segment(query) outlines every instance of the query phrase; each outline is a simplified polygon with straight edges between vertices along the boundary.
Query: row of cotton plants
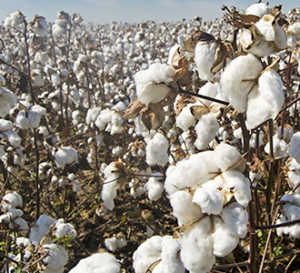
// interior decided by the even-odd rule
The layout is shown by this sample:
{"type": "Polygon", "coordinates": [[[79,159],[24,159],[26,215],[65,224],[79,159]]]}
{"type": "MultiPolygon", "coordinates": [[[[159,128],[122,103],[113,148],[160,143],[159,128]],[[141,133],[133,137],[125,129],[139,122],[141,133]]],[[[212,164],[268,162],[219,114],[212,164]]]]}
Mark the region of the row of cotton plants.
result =
{"type": "MultiPolygon", "coordinates": [[[[50,23],[42,16],[36,15],[31,22],[20,12],[9,14],[1,27],[0,52],[0,157],[2,199],[0,220],[2,232],[0,236],[8,245],[4,250],[1,272],[11,272],[13,268],[27,272],[64,272],[66,267],[73,272],[119,272],[126,263],[119,251],[131,253],[134,272],[207,272],[223,266],[227,268],[240,266],[252,272],[272,270],[276,264],[274,244],[278,244],[277,249],[289,249],[287,237],[299,238],[300,140],[298,119],[300,75],[300,12],[297,8],[284,15],[281,7],[259,2],[250,6],[244,11],[223,6],[224,18],[204,23],[199,16],[190,21],[157,24],[151,21],[135,24],[113,22],[105,25],[83,24],[83,19],[78,13],[71,16],[63,11],[58,12],[56,22],[50,23]],[[116,227],[125,229],[120,233],[106,234],[94,240],[116,256],[100,251],[80,261],[76,267],[69,257],[67,250],[74,251],[77,226],[83,232],[89,217],[85,211],[92,209],[100,227],[104,220],[121,222],[116,227]],[[163,232],[164,221],[142,221],[145,242],[132,242],[126,225],[132,225],[127,216],[128,211],[116,213],[121,203],[133,203],[154,208],[168,204],[178,224],[173,234],[163,232]],[[244,261],[234,256],[238,249],[243,253],[244,261]],[[262,231],[265,236],[257,237],[258,231],[262,231]],[[162,227],[157,233],[154,224],[162,227]],[[271,236],[274,231],[279,237],[271,236]]],[[[96,252],[76,238],[84,253],[96,252]]],[[[285,263],[286,271],[294,265],[285,263]]]]}

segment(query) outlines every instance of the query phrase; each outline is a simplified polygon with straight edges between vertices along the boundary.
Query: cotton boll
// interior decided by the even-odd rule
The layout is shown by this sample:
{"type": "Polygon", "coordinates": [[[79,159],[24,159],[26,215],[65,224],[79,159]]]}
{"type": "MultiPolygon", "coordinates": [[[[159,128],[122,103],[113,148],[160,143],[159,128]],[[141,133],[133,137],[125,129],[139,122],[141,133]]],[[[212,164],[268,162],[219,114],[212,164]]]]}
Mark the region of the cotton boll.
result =
{"type": "Polygon", "coordinates": [[[219,257],[224,257],[228,255],[235,249],[239,242],[239,237],[232,235],[227,228],[226,224],[218,217],[213,217],[214,229],[214,231],[212,235],[213,241],[213,245],[214,255],[218,256],[219,257]]]}
{"type": "Polygon", "coordinates": [[[0,118],[0,132],[9,131],[7,130],[12,130],[14,126],[14,124],[10,121],[0,118]]]}
{"type": "Polygon", "coordinates": [[[288,154],[300,164],[300,132],[298,132],[294,134],[291,140],[290,145],[288,152],[288,154]]]}
{"type": "Polygon", "coordinates": [[[164,99],[170,90],[166,85],[157,83],[163,83],[167,84],[171,82],[175,73],[175,69],[171,66],[164,64],[155,63],[151,65],[147,70],[139,71],[133,76],[136,84],[138,99],[142,102],[146,104],[146,106],[151,102],[153,103],[158,102],[164,99]]]}
{"type": "Polygon", "coordinates": [[[268,70],[263,73],[259,78],[258,85],[258,89],[252,90],[248,97],[247,111],[246,114],[247,118],[246,121],[247,121],[246,125],[249,130],[260,124],[268,119],[275,119],[281,108],[284,102],[283,85],[280,76],[273,70],[268,70]]]}
{"type": "Polygon", "coordinates": [[[67,263],[69,258],[68,255],[67,251],[65,250],[63,246],[54,244],[45,244],[44,246],[43,244],[43,249],[49,254],[42,260],[45,265],[46,265],[46,269],[41,272],[50,272],[46,270],[49,269],[54,271],[58,273],[63,273],[64,271],[64,267],[67,263]]]}
{"type": "MultiPolygon", "coordinates": [[[[280,139],[276,136],[274,136],[273,139],[273,151],[274,157],[284,157],[288,155],[287,151],[288,149],[288,147],[286,143],[283,139],[280,139]]],[[[270,142],[268,142],[264,148],[264,151],[268,154],[270,154],[270,142]]]]}
{"type": "Polygon", "coordinates": [[[195,192],[192,200],[195,204],[199,205],[203,213],[207,213],[209,215],[213,214],[216,215],[220,214],[223,208],[224,197],[220,190],[211,188],[198,188],[195,192]]]}
{"type": "Polygon", "coordinates": [[[74,149],[70,147],[62,147],[56,152],[55,157],[55,162],[58,168],[64,168],[66,164],[79,163],[78,158],[78,152],[74,149]]]}
{"type": "Polygon", "coordinates": [[[194,273],[207,273],[212,267],[215,262],[215,257],[213,253],[213,242],[211,234],[212,226],[210,218],[208,216],[203,219],[185,230],[182,237],[181,242],[181,249],[180,256],[184,266],[189,272],[194,273]]]}
{"type": "Polygon", "coordinates": [[[219,125],[217,120],[214,114],[210,112],[210,113],[201,116],[195,127],[195,130],[197,134],[197,138],[194,144],[197,148],[197,149],[201,150],[205,149],[212,140],[213,140],[217,133],[219,129],[219,125]]]}
{"type": "Polygon", "coordinates": [[[194,105],[196,104],[190,104],[185,107],[184,107],[180,113],[176,118],[176,125],[184,131],[186,131],[191,127],[196,125],[196,119],[192,114],[190,108],[194,105]]]}
{"type": "MultiPolygon", "coordinates": [[[[283,139],[287,141],[287,140],[291,140],[292,137],[294,133],[294,130],[292,126],[288,124],[285,124],[284,128],[283,129],[283,139]]],[[[280,126],[277,131],[276,134],[278,137],[278,139],[281,135],[282,127],[280,126]]]]}
{"type": "Polygon", "coordinates": [[[68,272],[71,273],[84,273],[82,272],[91,273],[101,272],[112,273],[119,273],[120,271],[120,263],[116,260],[114,256],[108,253],[96,253],[89,257],[80,260],[78,264],[68,272]]]}
{"type": "Polygon", "coordinates": [[[230,171],[223,172],[222,175],[224,178],[229,188],[234,192],[234,196],[237,202],[243,206],[243,207],[247,207],[247,206],[251,199],[251,196],[250,183],[249,179],[244,176],[241,172],[234,170],[228,170],[230,171]]]}
{"type": "Polygon", "coordinates": [[[195,57],[194,57],[199,76],[202,80],[211,80],[214,78],[214,74],[210,71],[216,59],[216,51],[218,47],[218,45],[216,41],[212,41],[214,42],[198,42],[195,48],[195,57]]]}
{"type": "Polygon", "coordinates": [[[156,133],[152,139],[147,143],[146,150],[146,162],[150,165],[156,165],[164,166],[168,161],[168,156],[167,152],[169,143],[165,136],[159,133],[156,133]]]}
{"type": "Polygon", "coordinates": [[[110,251],[113,252],[115,252],[117,248],[117,241],[116,237],[110,237],[112,238],[107,238],[104,240],[105,248],[110,251]]]}
{"type": "Polygon", "coordinates": [[[99,108],[95,108],[97,107],[88,109],[86,117],[86,123],[89,124],[90,124],[96,121],[97,118],[100,113],[101,109],[99,108]]]}
{"type": "Polygon", "coordinates": [[[169,197],[171,205],[173,209],[173,215],[177,218],[179,226],[180,225],[186,225],[200,218],[203,214],[200,207],[194,203],[193,202],[193,197],[191,193],[184,191],[178,191],[174,193],[169,197]]]}
{"type": "Polygon", "coordinates": [[[33,244],[37,245],[42,239],[43,237],[47,235],[49,228],[52,224],[56,222],[56,219],[46,215],[41,215],[35,223],[33,227],[32,226],[30,230],[30,234],[29,238],[33,244]]]}
{"type": "Polygon", "coordinates": [[[247,211],[239,204],[235,202],[236,203],[232,203],[225,207],[224,208],[221,214],[221,217],[225,224],[228,230],[231,235],[236,236],[240,238],[244,238],[246,236],[248,229],[247,230],[248,215],[247,211]]]}
{"type": "Polygon", "coordinates": [[[161,254],[162,244],[163,238],[159,236],[153,236],[139,246],[133,255],[133,267],[136,273],[145,273],[150,266],[155,262],[161,259],[161,254]]]}
{"type": "Polygon", "coordinates": [[[270,14],[271,12],[267,4],[265,3],[254,3],[247,8],[245,12],[248,15],[255,15],[261,18],[266,14],[270,14]]]}
{"type": "Polygon", "coordinates": [[[15,229],[17,228],[23,236],[26,236],[27,232],[28,234],[29,228],[27,222],[22,218],[16,218],[12,220],[9,223],[9,228],[11,229],[15,229]]]}
{"type": "Polygon", "coordinates": [[[152,201],[156,201],[161,198],[164,188],[164,184],[158,181],[159,180],[154,177],[151,177],[145,185],[145,187],[148,192],[148,198],[152,201]]]}
{"type": "MultiPolygon", "coordinates": [[[[100,129],[98,130],[104,130],[108,123],[111,122],[114,114],[114,112],[109,109],[105,109],[101,111],[95,121],[95,125],[100,129]]],[[[117,120],[116,121],[117,123],[117,120]]]]}
{"type": "Polygon", "coordinates": [[[56,223],[55,224],[54,233],[55,237],[59,239],[65,237],[65,236],[69,237],[70,240],[73,240],[77,235],[77,233],[73,226],[73,225],[64,222],[64,219],[58,219],[56,223]]]}
{"type": "Polygon", "coordinates": [[[229,101],[237,111],[241,112],[245,112],[247,108],[247,99],[248,93],[252,90],[255,83],[254,81],[251,81],[251,79],[255,80],[263,69],[261,62],[252,54],[249,54],[245,56],[240,56],[236,58],[231,62],[227,65],[221,77],[221,90],[220,90],[222,97],[228,98],[229,101]]]}
{"type": "Polygon", "coordinates": [[[242,158],[240,153],[238,152],[236,148],[230,145],[225,143],[222,143],[218,145],[214,151],[214,160],[217,165],[221,170],[223,172],[230,168],[231,167],[238,167],[238,163],[240,162],[242,158]]]}
{"type": "MultiPolygon", "coordinates": [[[[199,89],[198,94],[215,98],[218,93],[219,85],[218,83],[212,83],[209,81],[199,89]]],[[[209,100],[201,99],[201,100],[206,106],[210,106],[212,102],[209,100]]]]}
{"type": "Polygon", "coordinates": [[[18,207],[22,207],[23,203],[22,197],[16,192],[14,190],[13,192],[9,192],[5,194],[3,198],[2,197],[1,207],[4,212],[6,212],[10,209],[14,209],[18,207]]]}
{"type": "Polygon", "coordinates": [[[189,159],[183,160],[177,163],[176,166],[172,166],[168,168],[166,173],[167,177],[165,183],[165,188],[168,194],[170,195],[179,190],[191,187],[191,188],[196,187],[206,182],[214,177],[219,171],[219,169],[215,163],[213,158],[214,154],[213,151],[205,151],[197,154],[191,155],[189,159]]]}

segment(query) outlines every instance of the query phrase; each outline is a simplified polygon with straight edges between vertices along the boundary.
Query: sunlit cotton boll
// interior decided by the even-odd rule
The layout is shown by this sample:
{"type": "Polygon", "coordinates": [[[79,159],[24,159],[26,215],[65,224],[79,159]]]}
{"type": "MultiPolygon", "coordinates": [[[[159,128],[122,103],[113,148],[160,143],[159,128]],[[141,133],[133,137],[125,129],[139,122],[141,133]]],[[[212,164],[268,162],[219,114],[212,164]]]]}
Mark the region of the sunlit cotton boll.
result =
{"type": "Polygon", "coordinates": [[[184,229],[183,235],[181,241],[181,248],[180,256],[184,266],[191,273],[207,273],[212,267],[215,262],[215,256],[213,253],[213,240],[211,235],[212,229],[212,225],[210,217],[206,215],[206,217],[185,230],[184,229]]]}
{"type": "Polygon", "coordinates": [[[68,272],[71,273],[84,273],[82,272],[89,273],[103,272],[108,273],[119,273],[120,271],[120,263],[116,260],[114,256],[108,253],[96,253],[89,257],[80,260],[78,264],[68,272]]]}
{"type": "Polygon", "coordinates": [[[250,93],[248,97],[246,116],[247,116],[246,121],[247,121],[246,125],[249,130],[260,124],[268,119],[275,119],[279,112],[284,102],[283,85],[281,78],[276,72],[275,70],[271,69],[266,71],[259,77],[258,84],[258,88],[254,88],[250,93]]]}
{"type": "Polygon", "coordinates": [[[248,15],[255,15],[261,18],[266,14],[270,14],[271,12],[267,4],[265,3],[254,3],[247,8],[245,12],[248,15]]]}
{"type": "Polygon", "coordinates": [[[161,101],[166,97],[170,90],[166,85],[172,81],[175,74],[175,70],[173,67],[166,64],[155,63],[150,66],[147,70],[139,71],[134,75],[134,79],[136,84],[138,99],[147,105],[151,102],[153,103],[161,101]]]}
{"type": "Polygon", "coordinates": [[[1,87],[0,90],[0,117],[4,118],[9,112],[11,108],[15,106],[17,101],[15,95],[9,90],[3,87],[1,87]]]}
{"type": "Polygon", "coordinates": [[[220,190],[211,188],[198,188],[195,192],[192,200],[195,204],[199,205],[203,213],[207,213],[209,215],[213,214],[216,215],[220,214],[223,208],[224,197],[220,190]]]}
{"type": "Polygon", "coordinates": [[[195,130],[197,134],[197,138],[194,144],[197,148],[197,149],[201,150],[205,149],[212,140],[213,140],[217,133],[219,129],[219,125],[217,119],[214,114],[210,112],[210,113],[201,116],[195,127],[195,130]]]}
{"type": "Polygon", "coordinates": [[[239,237],[232,235],[228,230],[226,225],[223,221],[223,220],[218,217],[213,217],[214,227],[214,231],[212,235],[213,241],[213,245],[214,255],[218,256],[219,257],[224,257],[229,254],[235,249],[239,242],[239,237]]]}
{"type": "Polygon", "coordinates": [[[145,187],[148,192],[148,198],[152,201],[156,201],[161,198],[162,194],[164,190],[164,184],[157,179],[158,178],[152,177],[151,177],[145,185],[145,187]]]}
{"type": "Polygon", "coordinates": [[[245,56],[240,56],[236,58],[226,66],[224,72],[221,77],[221,95],[224,99],[228,99],[229,101],[237,111],[241,112],[245,112],[247,108],[247,98],[248,94],[253,88],[255,84],[255,80],[259,75],[263,69],[261,62],[252,54],[249,54],[245,56]]]}
{"type": "Polygon", "coordinates": [[[163,238],[159,236],[153,236],[139,246],[133,255],[133,267],[136,273],[145,273],[150,266],[155,262],[161,259],[161,254],[162,244],[163,238]]]}
{"type": "Polygon", "coordinates": [[[146,162],[150,165],[156,165],[164,166],[168,161],[168,156],[167,152],[169,143],[165,136],[159,133],[156,133],[152,139],[147,143],[146,150],[146,162]]]}
{"type": "MultiPolygon", "coordinates": [[[[288,147],[286,142],[282,139],[280,139],[276,136],[274,136],[273,139],[273,153],[274,157],[284,157],[288,155],[288,147]]],[[[268,142],[264,148],[264,151],[268,154],[270,154],[270,142],[268,142]]]]}
{"type": "Polygon", "coordinates": [[[198,42],[195,48],[195,58],[194,56],[196,66],[199,74],[199,77],[203,80],[211,80],[214,78],[214,74],[210,71],[216,59],[216,51],[218,47],[218,45],[216,41],[213,42],[198,42]]]}
{"type": "Polygon", "coordinates": [[[64,271],[64,267],[67,263],[69,258],[68,255],[67,251],[65,250],[63,246],[54,244],[46,244],[42,246],[45,251],[50,254],[42,260],[43,262],[46,266],[45,270],[41,270],[41,272],[50,273],[55,273],[53,272],[59,273],[63,273],[64,271]]]}
{"type": "Polygon", "coordinates": [[[288,152],[289,155],[293,158],[300,164],[300,132],[298,132],[294,134],[291,140],[290,145],[288,152]]]}
{"type": "Polygon", "coordinates": [[[55,224],[55,229],[54,233],[55,237],[59,239],[64,237],[66,236],[70,238],[71,240],[75,238],[77,235],[77,233],[73,226],[73,225],[64,222],[64,219],[58,219],[56,223],[55,224]]]}
{"type": "Polygon", "coordinates": [[[68,164],[79,163],[78,154],[78,152],[74,149],[71,147],[62,147],[56,152],[55,157],[55,162],[58,168],[64,168],[66,164],[68,164]]]}
{"type": "Polygon", "coordinates": [[[22,207],[23,203],[22,197],[17,192],[13,191],[14,192],[10,192],[6,193],[2,199],[1,205],[1,209],[6,212],[7,211],[10,209],[14,209],[18,207],[22,207]]]}

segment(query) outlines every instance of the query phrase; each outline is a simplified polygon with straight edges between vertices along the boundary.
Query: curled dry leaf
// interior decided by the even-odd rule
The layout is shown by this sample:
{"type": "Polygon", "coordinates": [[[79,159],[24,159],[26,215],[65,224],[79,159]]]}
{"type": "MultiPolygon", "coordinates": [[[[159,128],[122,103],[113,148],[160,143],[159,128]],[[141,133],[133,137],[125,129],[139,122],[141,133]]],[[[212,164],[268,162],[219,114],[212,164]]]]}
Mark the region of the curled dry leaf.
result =
{"type": "Polygon", "coordinates": [[[200,119],[201,117],[202,116],[209,113],[210,111],[208,107],[206,106],[192,106],[190,109],[191,114],[195,117],[195,118],[200,119]]]}
{"type": "Polygon", "coordinates": [[[182,46],[181,50],[189,53],[194,53],[195,47],[198,42],[210,42],[215,40],[214,36],[202,31],[196,31],[192,33],[191,37],[190,37],[185,41],[183,47],[182,46]]]}
{"type": "Polygon", "coordinates": [[[140,111],[145,107],[146,107],[146,105],[137,99],[135,100],[130,102],[126,110],[125,109],[125,114],[123,116],[124,119],[132,119],[139,115],[140,111]]]}
{"type": "Polygon", "coordinates": [[[250,170],[256,173],[261,172],[265,170],[265,167],[264,162],[262,162],[259,158],[255,157],[250,164],[249,167],[250,170]]]}
{"type": "Polygon", "coordinates": [[[164,111],[161,105],[162,104],[152,104],[150,103],[148,107],[144,107],[140,112],[141,116],[141,119],[146,128],[150,131],[150,130],[154,130],[160,127],[163,122],[164,118],[164,111]]]}

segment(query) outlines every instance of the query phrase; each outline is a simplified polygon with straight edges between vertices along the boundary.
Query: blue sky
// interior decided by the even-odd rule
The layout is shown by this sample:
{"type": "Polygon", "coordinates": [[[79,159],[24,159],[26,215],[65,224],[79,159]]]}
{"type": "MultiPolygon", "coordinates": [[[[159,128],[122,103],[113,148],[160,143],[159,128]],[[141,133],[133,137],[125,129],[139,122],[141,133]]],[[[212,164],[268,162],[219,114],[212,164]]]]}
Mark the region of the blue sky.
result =
{"type": "MultiPolygon", "coordinates": [[[[0,12],[0,21],[2,22],[7,15],[13,12],[20,10],[26,17],[28,21],[32,20],[35,14],[45,16],[48,22],[53,22],[58,11],[62,10],[70,14],[79,12],[84,19],[84,23],[92,22],[97,23],[108,23],[112,21],[123,22],[140,22],[146,20],[152,20],[158,23],[163,21],[174,22],[180,21],[184,18],[189,21],[196,16],[200,16],[205,20],[220,18],[222,15],[221,7],[223,3],[229,6],[235,6],[241,9],[244,9],[251,4],[257,2],[246,0],[242,1],[228,0],[223,1],[215,0],[208,1],[194,0],[105,0],[0,0],[1,7],[0,12]]],[[[285,13],[295,7],[300,7],[300,2],[292,0],[278,1],[270,1],[269,7],[283,3],[283,9],[285,13]]]]}

